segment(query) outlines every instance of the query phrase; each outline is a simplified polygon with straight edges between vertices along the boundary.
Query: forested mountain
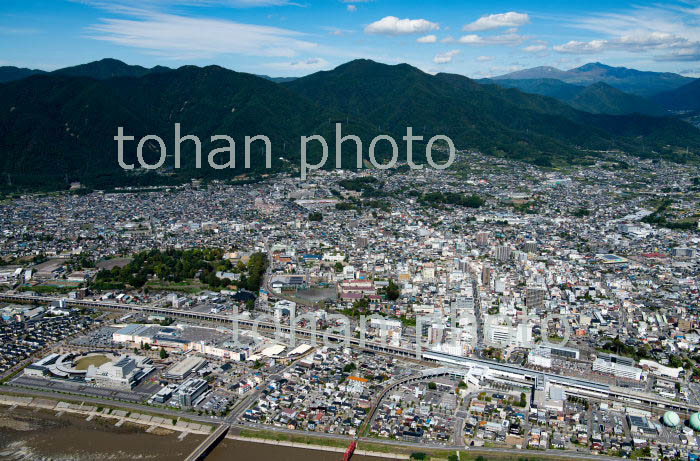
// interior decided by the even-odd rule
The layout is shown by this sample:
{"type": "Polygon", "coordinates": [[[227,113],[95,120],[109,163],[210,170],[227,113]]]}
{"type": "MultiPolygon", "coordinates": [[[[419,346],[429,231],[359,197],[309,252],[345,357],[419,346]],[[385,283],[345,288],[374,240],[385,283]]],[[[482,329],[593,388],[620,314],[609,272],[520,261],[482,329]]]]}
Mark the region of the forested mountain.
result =
{"type": "MultiPolygon", "coordinates": [[[[203,67],[185,66],[175,70],[150,69],[104,60],[70,72],[47,73],[0,85],[0,182],[63,187],[67,181],[77,179],[99,187],[106,184],[179,180],[201,176],[230,177],[243,171],[243,137],[264,134],[272,140],[274,167],[280,165],[280,156],[298,165],[300,135],[325,135],[331,149],[328,165],[333,165],[335,122],[343,122],[343,134],[358,134],[365,142],[365,159],[370,139],[380,133],[391,134],[399,143],[404,158],[404,144],[401,139],[408,125],[426,140],[437,133],[451,137],[459,148],[475,148],[484,152],[544,164],[573,160],[592,149],[620,148],[634,154],[681,159],[680,151],[700,152],[700,131],[684,122],[668,118],[597,115],[579,111],[555,99],[491,85],[483,85],[461,75],[445,74],[431,75],[405,64],[392,66],[365,60],[352,61],[332,70],[278,84],[261,77],[213,66],[203,67]],[[164,139],[169,155],[163,170],[147,175],[137,169],[126,174],[117,164],[115,135],[119,126],[137,139],[126,143],[126,162],[134,163],[137,140],[149,133],[164,139]],[[206,161],[208,152],[223,143],[210,141],[211,135],[229,135],[236,141],[237,163],[235,170],[211,170],[206,161]],[[173,171],[173,124],[182,124],[182,135],[195,134],[202,140],[204,169],[194,170],[193,142],[183,144],[183,169],[173,171]]],[[[265,163],[257,145],[252,152],[252,167],[259,171],[265,163]]],[[[155,164],[156,143],[146,143],[147,160],[155,164]]],[[[310,156],[316,159],[320,153],[318,143],[310,143],[310,156]]],[[[354,154],[352,142],[343,147],[354,154]]],[[[346,166],[355,163],[349,154],[346,166]]],[[[386,155],[386,145],[377,151],[386,155]]]]}

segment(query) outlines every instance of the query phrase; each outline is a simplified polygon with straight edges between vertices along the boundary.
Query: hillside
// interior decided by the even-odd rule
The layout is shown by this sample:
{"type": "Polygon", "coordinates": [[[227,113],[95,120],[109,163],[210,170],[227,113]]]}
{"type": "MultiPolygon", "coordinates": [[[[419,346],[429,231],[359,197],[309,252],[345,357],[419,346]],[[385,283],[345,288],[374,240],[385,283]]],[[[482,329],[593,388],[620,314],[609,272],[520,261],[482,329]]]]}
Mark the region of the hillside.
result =
{"type": "Polygon", "coordinates": [[[573,98],[567,101],[573,107],[587,112],[604,114],[617,115],[633,114],[636,113],[657,116],[662,116],[666,115],[666,111],[660,106],[652,101],[632,94],[625,93],[603,82],[599,82],[589,86],[582,90],[573,98]]]}
{"type": "Polygon", "coordinates": [[[44,71],[38,70],[36,69],[20,68],[12,66],[0,66],[0,83],[4,83],[22,79],[34,75],[45,73],[44,71]]]}
{"type": "Polygon", "coordinates": [[[488,84],[494,84],[506,88],[516,88],[526,93],[537,94],[544,96],[548,96],[566,102],[571,100],[586,88],[585,87],[571,84],[552,78],[525,78],[523,79],[502,79],[498,80],[492,79],[484,79],[478,80],[479,83],[488,84]]]}
{"type": "Polygon", "coordinates": [[[652,99],[656,102],[669,110],[680,111],[700,111],[700,80],[695,80],[690,83],[674,90],[658,94],[652,99]]]}
{"type": "Polygon", "coordinates": [[[537,94],[552,97],[566,103],[579,110],[599,114],[622,115],[637,113],[656,116],[663,116],[668,114],[661,106],[650,100],[636,95],[625,93],[607,84],[601,82],[586,86],[575,85],[554,79],[536,79],[502,79],[498,80],[486,79],[479,80],[480,83],[497,85],[506,88],[516,88],[526,93],[537,94]]]}

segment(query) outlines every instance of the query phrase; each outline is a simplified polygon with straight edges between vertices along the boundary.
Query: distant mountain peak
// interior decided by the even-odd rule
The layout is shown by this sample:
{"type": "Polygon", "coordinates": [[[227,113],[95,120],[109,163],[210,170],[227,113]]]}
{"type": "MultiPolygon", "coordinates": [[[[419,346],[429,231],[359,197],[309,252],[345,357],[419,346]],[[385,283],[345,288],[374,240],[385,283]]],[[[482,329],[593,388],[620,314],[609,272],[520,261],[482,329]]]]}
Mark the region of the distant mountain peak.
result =
{"type": "Polygon", "coordinates": [[[124,62],[115,58],[111,58],[107,57],[108,58],[104,58],[84,64],[87,65],[97,63],[113,64],[118,65],[125,65],[123,66],[129,65],[124,62]]]}
{"type": "Polygon", "coordinates": [[[84,64],[59,69],[53,72],[56,74],[87,77],[93,78],[101,80],[109,78],[122,77],[140,77],[150,73],[168,71],[172,69],[161,66],[157,66],[151,69],[137,65],[130,65],[114,58],[105,58],[84,64]]]}
{"type": "Polygon", "coordinates": [[[540,66],[533,68],[534,69],[546,72],[561,72],[561,70],[555,67],[549,66],[540,66]]]}
{"type": "Polygon", "coordinates": [[[557,68],[549,66],[540,66],[536,67],[512,72],[504,75],[492,77],[494,80],[509,79],[531,79],[552,78],[559,79],[566,72],[557,68]]]}
{"type": "MultiPolygon", "coordinates": [[[[593,70],[609,70],[614,68],[612,67],[599,62],[594,62],[592,63],[588,63],[578,67],[579,68],[572,69],[569,71],[573,71],[577,70],[587,72],[593,70]]],[[[620,68],[623,69],[627,69],[625,68],[620,68]]]]}
{"type": "Polygon", "coordinates": [[[493,78],[493,80],[516,80],[554,78],[566,83],[588,86],[599,82],[603,82],[621,91],[645,97],[649,97],[660,92],[672,90],[691,82],[694,79],[673,73],[663,72],[643,71],[621,67],[614,67],[598,62],[592,62],[566,71],[562,71],[555,68],[544,66],[521,70],[493,78]]]}

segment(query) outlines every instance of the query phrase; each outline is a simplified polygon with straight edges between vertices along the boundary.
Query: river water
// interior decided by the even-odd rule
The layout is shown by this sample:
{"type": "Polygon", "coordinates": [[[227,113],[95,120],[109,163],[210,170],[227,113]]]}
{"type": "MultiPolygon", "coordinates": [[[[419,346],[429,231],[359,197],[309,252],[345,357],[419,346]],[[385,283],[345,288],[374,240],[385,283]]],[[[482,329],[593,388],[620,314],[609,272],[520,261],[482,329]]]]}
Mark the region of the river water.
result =
{"type": "MultiPolygon", "coordinates": [[[[145,433],[145,426],[125,425],[115,428],[113,420],[95,418],[91,421],[66,413],[58,417],[54,412],[18,407],[12,410],[0,405],[0,459],[49,461],[68,460],[82,461],[105,460],[142,460],[165,461],[182,460],[199,445],[205,436],[188,434],[182,441],[178,439],[179,433],[159,429],[151,433],[145,433]]],[[[337,453],[228,440],[224,440],[207,456],[206,461],[242,460],[268,461],[342,461],[342,453],[337,453]]],[[[387,461],[383,458],[354,456],[352,461],[387,461]]]]}

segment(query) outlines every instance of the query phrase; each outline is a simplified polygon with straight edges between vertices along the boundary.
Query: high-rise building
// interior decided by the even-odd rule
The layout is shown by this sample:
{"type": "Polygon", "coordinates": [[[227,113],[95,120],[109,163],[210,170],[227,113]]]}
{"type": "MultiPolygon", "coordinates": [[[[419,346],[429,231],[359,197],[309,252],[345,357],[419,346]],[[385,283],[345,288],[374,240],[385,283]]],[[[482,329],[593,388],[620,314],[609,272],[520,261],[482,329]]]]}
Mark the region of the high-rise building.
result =
{"type": "Polygon", "coordinates": [[[486,286],[490,286],[491,276],[491,272],[490,268],[486,265],[482,265],[481,277],[481,281],[482,285],[486,286]]]}
{"type": "Polygon", "coordinates": [[[526,294],[526,306],[530,309],[539,309],[544,308],[545,290],[544,288],[528,288],[526,294]]]}
{"type": "Polygon", "coordinates": [[[534,241],[528,241],[523,244],[523,251],[527,253],[535,253],[537,250],[537,243],[534,241]]]}
{"type": "Polygon", "coordinates": [[[469,260],[465,258],[463,258],[458,260],[458,269],[463,272],[465,272],[465,273],[469,271],[469,260]]]}
{"type": "Polygon", "coordinates": [[[430,326],[428,331],[429,341],[431,345],[435,345],[440,344],[444,341],[445,333],[445,326],[438,324],[434,324],[430,326]]]}
{"type": "Polygon", "coordinates": [[[476,235],[476,241],[477,245],[481,246],[485,246],[488,245],[489,236],[489,232],[478,232],[476,235]]]}
{"type": "Polygon", "coordinates": [[[502,245],[504,246],[497,246],[495,250],[495,255],[497,260],[502,261],[507,261],[511,258],[512,251],[511,247],[506,245],[502,245]]]}

